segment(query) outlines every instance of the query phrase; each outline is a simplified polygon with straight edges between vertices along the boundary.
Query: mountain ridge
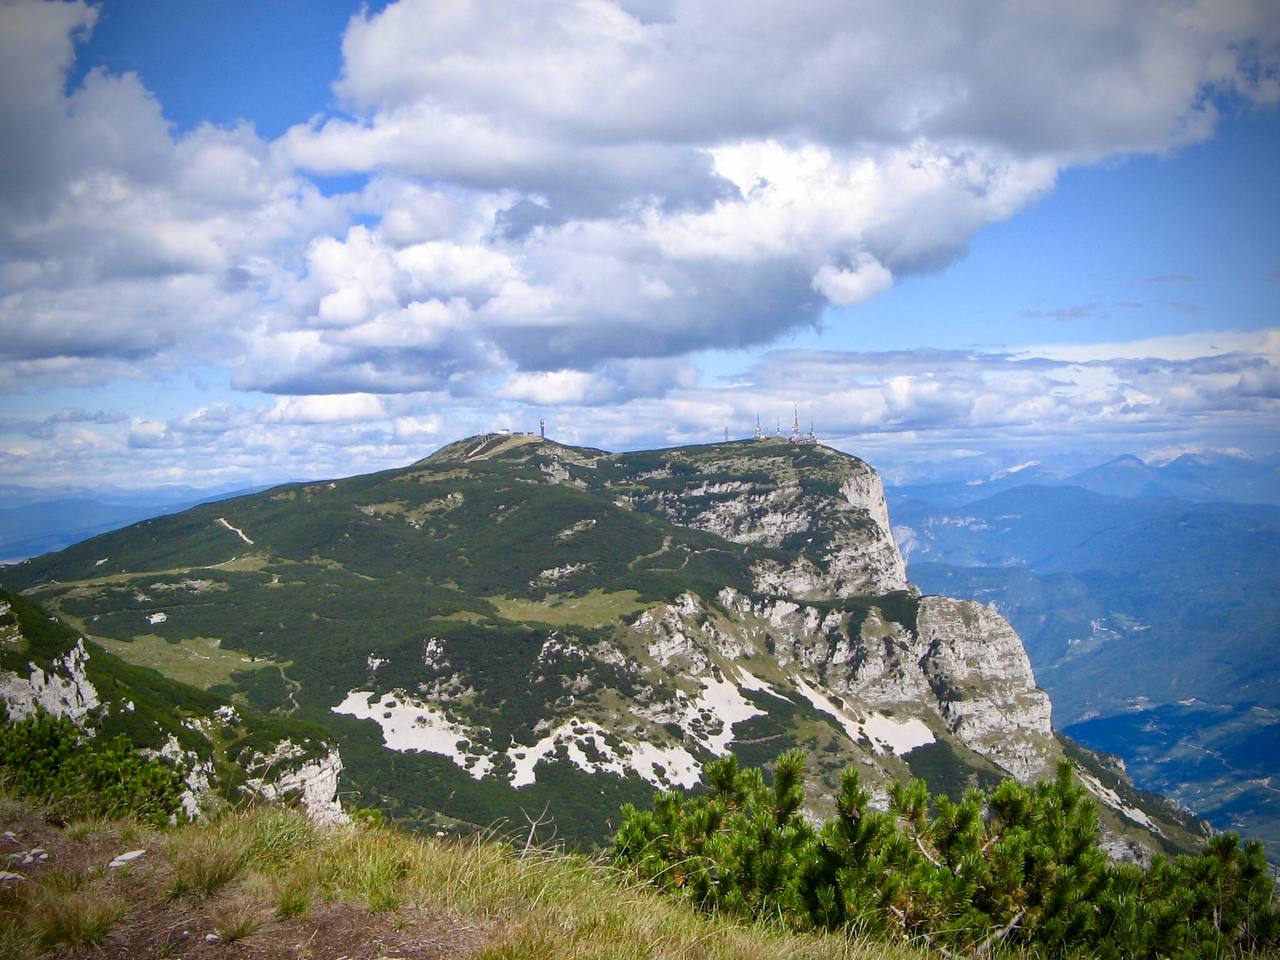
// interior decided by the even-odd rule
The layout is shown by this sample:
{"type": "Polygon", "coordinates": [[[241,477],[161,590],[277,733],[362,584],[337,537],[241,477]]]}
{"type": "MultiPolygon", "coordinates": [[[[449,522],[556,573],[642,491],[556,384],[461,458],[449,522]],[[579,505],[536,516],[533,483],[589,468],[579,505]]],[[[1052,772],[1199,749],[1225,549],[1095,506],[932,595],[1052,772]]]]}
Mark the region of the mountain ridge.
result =
{"type": "MultiPolygon", "coordinates": [[[[602,839],[620,802],[646,800],[652,787],[695,787],[705,763],[733,748],[762,763],[791,746],[806,744],[818,759],[811,777],[815,805],[831,804],[840,768],[856,763],[883,801],[887,782],[918,773],[951,792],[1010,774],[1027,780],[1049,771],[1062,751],[1021,642],[999,615],[977,603],[922,596],[910,586],[890,531],[880,478],[863,460],[827,448],[766,439],[622,454],[565,446],[530,435],[466,437],[406,467],[348,479],[289,485],[146,522],[3,571],[5,584],[22,588],[124,657],[191,651],[212,641],[250,663],[223,675],[217,689],[257,710],[283,711],[327,728],[340,744],[350,787],[403,819],[441,829],[476,829],[533,805],[552,804],[567,837],[602,839]]],[[[1150,847],[1189,845],[1194,829],[1170,809],[1146,812],[1127,802],[1111,802],[1099,783],[1113,834],[1150,847]]]]}

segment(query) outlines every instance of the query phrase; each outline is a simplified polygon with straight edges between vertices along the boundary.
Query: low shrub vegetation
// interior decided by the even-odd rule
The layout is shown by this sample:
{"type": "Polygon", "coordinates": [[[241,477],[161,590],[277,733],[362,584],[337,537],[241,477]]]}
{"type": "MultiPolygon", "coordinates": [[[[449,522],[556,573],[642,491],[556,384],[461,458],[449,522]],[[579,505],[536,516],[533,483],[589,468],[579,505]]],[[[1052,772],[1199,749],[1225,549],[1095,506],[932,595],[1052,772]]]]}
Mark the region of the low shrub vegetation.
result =
{"type": "Polygon", "coordinates": [[[21,720],[0,724],[0,780],[12,793],[39,801],[64,818],[117,817],[128,814],[146,823],[161,824],[180,816],[183,781],[177,772],[163,762],[144,758],[125,735],[108,738],[86,736],[67,719],[40,713],[21,720]]]}
{"type": "Polygon", "coordinates": [[[1149,868],[1111,862],[1097,844],[1097,807],[1064,761],[1055,778],[1030,786],[1007,780],[987,795],[973,789],[957,802],[943,795],[930,797],[922,780],[893,785],[888,811],[876,811],[855,770],[845,771],[834,818],[817,827],[802,817],[804,754],[794,750],[779,758],[771,785],[759,769],[743,769],[732,755],[707,767],[708,793],[697,798],[674,792],[658,794],[651,812],[627,806],[614,844],[613,861],[632,876],[693,902],[700,909],[752,921],[771,919],[798,929],[850,930],[982,956],[997,949],[1030,951],[1033,955],[1126,958],[1273,956],[1280,943],[1280,915],[1273,902],[1273,885],[1261,846],[1228,834],[1212,837],[1200,855],[1156,859],[1149,868]]]}

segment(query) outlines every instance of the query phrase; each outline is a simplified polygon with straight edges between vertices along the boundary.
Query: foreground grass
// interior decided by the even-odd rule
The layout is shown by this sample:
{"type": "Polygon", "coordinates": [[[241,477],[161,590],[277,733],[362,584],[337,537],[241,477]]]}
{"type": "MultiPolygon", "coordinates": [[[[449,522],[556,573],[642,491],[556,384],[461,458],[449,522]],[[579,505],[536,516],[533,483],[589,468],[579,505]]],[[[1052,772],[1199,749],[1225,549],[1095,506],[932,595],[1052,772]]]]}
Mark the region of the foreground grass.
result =
{"type": "Polygon", "coordinates": [[[505,844],[488,840],[461,842],[420,837],[384,827],[316,828],[292,810],[264,807],[224,815],[212,823],[155,831],[124,821],[49,826],[33,808],[0,799],[0,820],[25,843],[39,842],[51,859],[0,888],[0,960],[31,960],[44,956],[140,957],[295,956],[296,944],[309,943],[315,956],[428,958],[622,960],[827,960],[926,960],[927,952],[840,936],[797,935],[768,925],[745,926],[702,914],[645,888],[626,884],[604,864],[544,851],[521,857],[505,844]],[[124,869],[106,870],[110,857],[133,847],[149,851],[124,869]]]}

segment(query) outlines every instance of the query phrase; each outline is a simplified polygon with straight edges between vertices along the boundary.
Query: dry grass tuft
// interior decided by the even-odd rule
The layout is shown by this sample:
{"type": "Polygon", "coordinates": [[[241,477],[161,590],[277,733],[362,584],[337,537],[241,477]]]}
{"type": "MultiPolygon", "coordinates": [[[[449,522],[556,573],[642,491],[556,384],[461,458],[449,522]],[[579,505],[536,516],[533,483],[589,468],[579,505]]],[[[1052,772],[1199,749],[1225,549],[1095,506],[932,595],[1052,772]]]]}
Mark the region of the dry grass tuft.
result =
{"type": "Polygon", "coordinates": [[[250,840],[240,833],[221,829],[218,823],[206,826],[198,826],[173,833],[166,844],[165,855],[173,870],[169,893],[170,899],[186,896],[207,897],[215,893],[236,877],[246,863],[250,850],[250,840]]]}
{"type": "Polygon", "coordinates": [[[31,960],[38,952],[38,943],[34,935],[12,916],[0,916],[0,960],[31,960]]]}
{"type": "Polygon", "coordinates": [[[311,911],[315,887],[314,881],[308,878],[296,875],[291,875],[276,882],[274,888],[275,907],[273,912],[277,918],[285,920],[305,918],[311,911]]]}
{"type": "Polygon", "coordinates": [[[66,946],[75,947],[91,947],[100,944],[110,932],[125,911],[125,904],[116,897],[103,895],[100,891],[82,890],[74,893],[37,887],[29,894],[31,922],[30,930],[44,947],[66,946]]]}
{"type": "Polygon", "coordinates": [[[215,926],[215,933],[224,942],[229,943],[244,939],[258,930],[264,923],[266,918],[261,904],[247,898],[240,898],[235,900],[224,909],[215,926]]]}

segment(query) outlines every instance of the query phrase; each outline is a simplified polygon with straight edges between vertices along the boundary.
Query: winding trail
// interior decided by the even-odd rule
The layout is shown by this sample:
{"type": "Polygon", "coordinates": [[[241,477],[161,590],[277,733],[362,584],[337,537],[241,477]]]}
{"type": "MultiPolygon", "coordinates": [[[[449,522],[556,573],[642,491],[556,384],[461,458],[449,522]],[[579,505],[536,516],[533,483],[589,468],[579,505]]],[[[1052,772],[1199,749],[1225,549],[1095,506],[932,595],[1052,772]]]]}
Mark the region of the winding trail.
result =
{"type": "Polygon", "coordinates": [[[253,545],[254,541],[245,534],[243,530],[232,525],[224,517],[218,517],[217,522],[230,531],[236,533],[246,544],[253,545]]]}

